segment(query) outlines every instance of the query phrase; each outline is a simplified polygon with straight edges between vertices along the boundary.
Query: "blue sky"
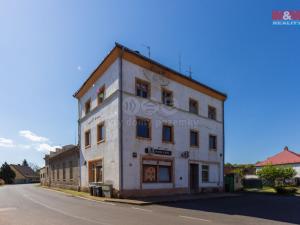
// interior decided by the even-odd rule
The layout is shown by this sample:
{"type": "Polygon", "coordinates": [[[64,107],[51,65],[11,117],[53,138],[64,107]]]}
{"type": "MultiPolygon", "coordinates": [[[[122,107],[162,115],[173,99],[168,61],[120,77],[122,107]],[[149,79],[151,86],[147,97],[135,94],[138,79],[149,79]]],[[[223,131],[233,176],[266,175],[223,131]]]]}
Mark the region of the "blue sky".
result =
{"type": "Polygon", "coordinates": [[[0,100],[1,104],[0,129],[0,162],[19,163],[25,158],[29,161],[42,166],[43,153],[54,147],[75,142],[77,125],[77,104],[72,95],[101,61],[117,41],[146,55],[148,50],[143,45],[151,45],[151,57],[174,69],[178,69],[178,55],[181,54],[183,73],[191,66],[193,71],[193,78],[228,94],[229,98],[226,102],[226,161],[233,163],[253,163],[277,152],[287,145],[294,150],[300,153],[300,87],[300,61],[300,26],[272,26],[271,16],[272,10],[300,9],[300,1],[242,0],[157,1],[63,1],[17,1],[0,1],[0,100]]]}

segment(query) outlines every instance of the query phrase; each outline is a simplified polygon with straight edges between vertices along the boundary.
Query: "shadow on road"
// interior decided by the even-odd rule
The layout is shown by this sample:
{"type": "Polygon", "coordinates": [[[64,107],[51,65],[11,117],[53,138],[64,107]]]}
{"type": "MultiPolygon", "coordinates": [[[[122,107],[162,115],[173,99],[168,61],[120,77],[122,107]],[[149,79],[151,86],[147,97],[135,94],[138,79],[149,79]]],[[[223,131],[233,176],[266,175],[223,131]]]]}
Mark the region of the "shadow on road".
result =
{"type": "Polygon", "coordinates": [[[238,215],[258,218],[271,220],[275,221],[291,223],[300,224],[300,197],[292,196],[262,195],[264,194],[244,194],[239,197],[216,199],[197,200],[193,201],[185,202],[169,203],[161,204],[163,205],[171,207],[187,209],[218,213],[232,215],[238,215]]]}

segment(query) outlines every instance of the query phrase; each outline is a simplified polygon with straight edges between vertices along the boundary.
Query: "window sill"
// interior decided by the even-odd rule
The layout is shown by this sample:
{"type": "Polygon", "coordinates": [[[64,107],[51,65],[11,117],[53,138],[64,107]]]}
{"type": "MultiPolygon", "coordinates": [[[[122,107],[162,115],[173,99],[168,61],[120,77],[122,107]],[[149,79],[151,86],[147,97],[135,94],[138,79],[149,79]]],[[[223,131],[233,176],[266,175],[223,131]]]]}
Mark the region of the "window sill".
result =
{"type": "Polygon", "coordinates": [[[85,146],[85,149],[87,149],[91,148],[91,145],[87,145],[89,146],[85,146]]]}
{"type": "Polygon", "coordinates": [[[162,141],[163,144],[173,144],[174,146],[175,142],[171,141],[169,141],[171,142],[167,141],[162,141]]]}
{"type": "Polygon", "coordinates": [[[193,145],[189,147],[195,149],[197,149],[195,148],[199,149],[199,146],[195,146],[193,145]]]}
{"type": "Polygon", "coordinates": [[[216,153],[217,149],[211,149],[213,148],[209,149],[209,151],[215,151],[216,153]]]}
{"type": "Polygon", "coordinates": [[[150,136],[149,138],[145,137],[142,137],[136,136],[136,139],[141,140],[151,141],[151,140],[150,136]]]}
{"type": "Polygon", "coordinates": [[[105,139],[98,141],[97,142],[98,145],[105,142],[105,139]]]}

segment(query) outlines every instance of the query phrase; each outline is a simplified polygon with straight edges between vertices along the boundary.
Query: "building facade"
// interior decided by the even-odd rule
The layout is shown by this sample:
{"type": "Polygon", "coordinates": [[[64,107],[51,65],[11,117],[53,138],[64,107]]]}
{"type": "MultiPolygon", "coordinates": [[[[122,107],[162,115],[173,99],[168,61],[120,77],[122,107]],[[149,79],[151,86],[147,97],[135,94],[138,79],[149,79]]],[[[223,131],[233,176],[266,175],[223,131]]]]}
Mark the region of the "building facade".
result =
{"type": "Polygon", "coordinates": [[[181,74],[117,43],[114,48],[78,91],[73,95],[78,99],[80,162],[81,186],[84,190],[91,183],[103,183],[113,185],[115,192],[123,196],[130,196],[153,195],[197,192],[209,189],[219,190],[223,188],[224,140],[224,103],[226,99],[226,95],[181,74]]]}
{"type": "Polygon", "coordinates": [[[38,173],[34,172],[33,169],[28,166],[24,166],[19,164],[17,165],[11,164],[10,167],[15,173],[16,175],[14,181],[15,184],[21,184],[32,183],[36,183],[40,182],[39,176],[38,173]]]}
{"type": "Polygon", "coordinates": [[[297,181],[298,184],[300,184],[300,154],[297,153],[291,150],[287,147],[285,147],[282,151],[275,155],[267,158],[267,159],[257,163],[256,166],[256,171],[257,171],[264,167],[268,165],[279,166],[285,167],[289,167],[293,168],[296,172],[297,173],[295,177],[297,181]]]}
{"type": "Polygon", "coordinates": [[[50,154],[45,156],[44,161],[45,159],[45,167],[41,169],[40,173],[41,181],[41,185],[46,186],[65,188],[69,189],[78,190],[80,185],[79,182],[80,178],[79,169],[79,150],[78,146],[72,145],[67,145],[59,149],[54,152],[50,152],[50,154]]]}

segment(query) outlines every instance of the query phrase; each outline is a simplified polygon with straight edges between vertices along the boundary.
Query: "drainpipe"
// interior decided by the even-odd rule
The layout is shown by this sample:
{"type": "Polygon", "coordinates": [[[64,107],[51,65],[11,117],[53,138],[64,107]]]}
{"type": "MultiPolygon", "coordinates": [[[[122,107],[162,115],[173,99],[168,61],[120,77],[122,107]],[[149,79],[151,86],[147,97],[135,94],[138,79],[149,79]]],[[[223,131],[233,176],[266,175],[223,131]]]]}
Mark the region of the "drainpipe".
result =
{"type": "Polygon", "coordinates": [[[224,174],[225,157],[225,119],[224,121],[225,117],[225,111],[224,107],[225,105],[223,100],[222,105],[222,115],[223,119],[222,117],[223,127],[223,165],[222,174],[223,186],[223,190],[225,190],[224,174]]]}
{"type": "Polygon", "coordinates": [[[80,156],[81,158],[81,112],[80,101],[78,98],[78,140],[79,156],[78,162],[79,170],[79,185],[78,189],[81,189],[81,161],[80,156]]]}
{"type": "Polygon", "coordinates": [[[119,115],[119,123],[120,121],[119,128],[119,177],[119,185],[120,193],[122,193],[123,189],[123,112],[122,108],[123,102],[123,59],[124,47],[122,47],[122,50],[120,54],[119,75],[119,111],[118,109],[119,115]]]}

